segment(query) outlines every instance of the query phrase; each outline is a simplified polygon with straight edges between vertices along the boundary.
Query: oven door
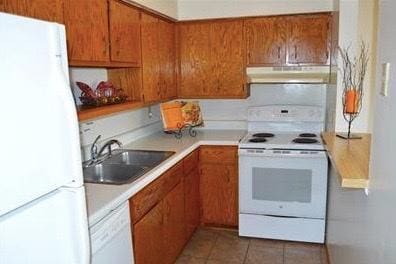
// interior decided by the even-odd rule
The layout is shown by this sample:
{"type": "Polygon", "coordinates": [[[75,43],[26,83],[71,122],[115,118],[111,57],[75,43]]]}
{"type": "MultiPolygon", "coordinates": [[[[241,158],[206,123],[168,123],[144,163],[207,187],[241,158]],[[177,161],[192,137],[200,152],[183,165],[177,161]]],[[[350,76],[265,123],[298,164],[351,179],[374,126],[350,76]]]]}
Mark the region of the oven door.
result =
{"type": "Polygon", "coordinates": [[[240,213],[295,217],[317,218],[324,219],[326,212],[327,180],[327,157],[324,151],[274,150],[265,150],[239,149],[239,179],[240,213]]]}

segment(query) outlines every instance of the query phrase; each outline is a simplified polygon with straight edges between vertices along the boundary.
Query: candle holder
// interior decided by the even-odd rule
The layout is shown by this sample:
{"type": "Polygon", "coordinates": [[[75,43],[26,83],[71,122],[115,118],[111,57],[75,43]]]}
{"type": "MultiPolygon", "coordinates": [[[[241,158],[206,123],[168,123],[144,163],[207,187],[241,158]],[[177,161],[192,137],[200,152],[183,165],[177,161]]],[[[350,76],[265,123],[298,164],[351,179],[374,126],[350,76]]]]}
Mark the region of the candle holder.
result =
{"type": "Polygon", "coordinates": [[[361,139],[361,136],[351,133],[352,124],[354,120],[358,117],[360,113],[362,108],[363,88],[363,84],[367,68],[368,60],[368,49],[362,40],[360,47],[358,55],[352,58],[350,54],[349,47],[345,49],[338,48],[342,59],[342,66],[341,70],[343,78],[343,87],[344,85],[342,102],[343,104],[343,116],[345,120],[348,124],[348,129],[347,133],[337,133],[338,137],[349,140],[350,139],[361,139]]]}

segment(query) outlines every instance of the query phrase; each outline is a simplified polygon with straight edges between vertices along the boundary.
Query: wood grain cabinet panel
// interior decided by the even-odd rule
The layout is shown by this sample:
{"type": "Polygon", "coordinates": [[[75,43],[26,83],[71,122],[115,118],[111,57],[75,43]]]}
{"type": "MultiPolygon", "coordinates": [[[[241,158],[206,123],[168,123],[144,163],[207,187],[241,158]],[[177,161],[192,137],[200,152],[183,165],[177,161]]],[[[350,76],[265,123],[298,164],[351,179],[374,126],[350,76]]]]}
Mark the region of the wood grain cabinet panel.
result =
{"type": "Polygon", "coordinates": [[[72,63],[74,61],[97,62],[109,62],[109,37],[108,0],[64,0],[64,18],[67,31],[68,53],[69,59],[72,63]]]}
{"type": "Polygon", "coordinates": [[[190,98],[239,98],[246,97],[245,83],[244,62],[245,45],[242,20],[231,20],[233,21],[187,22],[179,25],[179,60],[180,66],[179,89],[179,97],[190,98]]]}
{"type": "Polygon", "coordinates": [[[144,99],[146,103],[153,103],[159,101],[160,97],[160,91],[159,84],[160,72],[158,60],[158,18],[152,16],[142,12],[141,22],[142,44],[142,59],[143,89],[144,99]]]}
{"type": "Polygon", "coordinates": [[[245,92],[244,69],[244,56],[245,52],[243,28],[243,22],[240,20],[235,21],[213,22],[210,35],[211,39],[211,58],[212,72],[214,76],[214,85],[210,89],[210,95],[216,97],[243,97],[245,92]]]}
{"type": "Polygon", "coordinates": [[[185,175],[185,191],[184,195],[185,199],[185,212],[186,234],[187,241],[193,234],[195,230],[199,225],[200,221],[200,193],[199,189],[200,183],[200,179],[198,167],[194,167],[189,173],[185,175]]]}
{"type": "Polygon", "coordinates": [[[175,24],[144,13],[143,13],[142,16],[142,25],[141,29],[142,33],[142,61],[143,87],[144,101],[149,104],[169,99],[174,99],[177,95],[177,90],[175,70],[175,58],[176,54],[175,43],[175,24]]]}
{"type": "Polygon", "coordinates": [[[200,185],[201,219],[201,223],[208,225],[225,226],[238,226],[238,170],[237,147],[233,146],[202,146],[200,149],[200,185]]]}
{"type": "Polygon", "coordinates": [[[323,65],[331,63],[329,54],[330,46],[330,15],[304,15],[287,17],[289,26],[288,33],[288,41],[287,50],[288,54],[287,59],[287,64],[316,64],[323,65]]]}
{"type": "Polygon", "coordinates": [[[201,176],[200,182],[201,204],[201,222],[204,224],[220,226],[237,226],[238,222],[238,199],[237,166],[233,165],[209,164],[202,164],[200,168],[201,176]]]}
{"type": "Polygon", "coordinates": [[[181,252],[183,248],[186,241],[185,227],[184,204],[184,181],[181,181],[174,189],[167,194],[163,201],[164,219],[163,230],[163,234],[162,238],[158,238],[163,240],[164,244],[165,251],[163,256],[164,260],[164,263],[171,264],[175,262],[178,256],[181,252]]]}
{"type": "Polygon", "coordinates": [[[205,164],[208,163],[213,163],[234,164],[237,160],[237,149],[236,147],[224,146],[202,146],[200,149],[200,161],[205,164]]]}
{"type": "Polygon", "coordinates": [[[111,0],[109,3],[110,34],[111,50],[110,48],[111,61],[132,63],[139,66],[141,61],[140,32],[140,11],[132,7],[117,0],[111,0]]]}
{"type": "Polygon", "coordinates": [[[164,20],[159,19],[158,24],[159,35],[158,39],[159,55],[158,54],[160,73],[160,84],[159,86],[162,100],[167,100],[172,99],[177,97],[177,88],[175,71],[176,67],[176,58],[175,35],[175,27],[174,23],[168,22],[164,20]]]}
{"type": "Polygon", "coordinates": [[[63,0],[0,0],[0,12],[1,9],[5,12],[23,16],[25,16],[54,22],[63,23],[63,0]]]}
{"type": "Polygon", "coordinates": [[[178,182],[182,179],[183,175],[183,163],[181,162],[174,166],[157,179],[135,195],[130,199],[130,210],[131,214],[132,222],[135,223],[141,219],[153,206],[163,199],[166,194],[176,186],[178,182]]]}
{"type": "Polygon", "coordinates": [[[152,209],[137,223],[133,225],[133,239],[135,263],[138,264],[160,264],[165,263],[164,258],[165,250],[164,246],[163,237],[164,223],[163,204],[164,203],[160,202],[152,209]]]}
{"type": "Polygon", "coordinates": [[[210,95],[209,89],[212,85],[213,72],[211,72],[210,47],[210,39],[211,23],[186,23],[179,25],[179,46],[180,68],[179,87],[180,97],[206,97],[210,95]]]}
{"type": "Polygon", "coordinates": [[[245,30],[247,46],[247,66],[264,66],[281,65],[286,63],[286,46],[287,24],[284,18],[276,17],[266,17],[264,18],[259,18],[247,19],[245,22],[245,30]]]}
{"type": "Polygon", "coordinates": [[[188,175],[191,171],[198,167],[199,157],[199,149],[195,150],[183,159],[184,175],[188,175]]]}

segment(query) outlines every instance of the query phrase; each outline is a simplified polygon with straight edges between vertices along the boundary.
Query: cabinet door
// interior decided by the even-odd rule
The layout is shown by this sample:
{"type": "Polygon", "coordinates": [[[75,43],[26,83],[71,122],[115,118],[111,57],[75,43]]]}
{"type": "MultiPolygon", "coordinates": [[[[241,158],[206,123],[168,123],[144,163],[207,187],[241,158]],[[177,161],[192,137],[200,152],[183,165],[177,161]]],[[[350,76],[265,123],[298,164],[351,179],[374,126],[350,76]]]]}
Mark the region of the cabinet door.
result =
{"type": "Polygon", "coordinates": [[[108,4],[107,0],[64,0],[64,18],[66,27],[68,47],[68,55],[70,61],[107,62],[109,61],[109,44],[108,21],[108,4]]]}
{"type": "Polygon", "coordinates": [[[159,32],[159,55],[160,79],[160,83],[161,99],[172,99],[177,97],[177,92],[175,70],[175,56],[176,52],[175,41],[175,27],[174,23],[168,22],[163,20],[159,20],[159,26],[158,24],[159,32]]]}
{"type": "Polygon", "coordinates": [[[201,221],[205,224],[209,224],[221,226],[237,226],[238,220],[238,195],[237,172],[237,167],[234,165],[210,164],[203,164],[201,167],[200,190],[201,196],[201,221]]]}
{"type": "Polygon", "coordinates": [[[199,186],[200,182],[199,175],[199,171],[197,167],[189,172],[185,177],[185,208],[186,236],[188,240],[192,235],[199,224],[200,220],[200,197],[199,186]]]}
{"type": "Polygon", "coordinates": [[[62,23],[63,21],[63,17],[62,0],[0,0],[0,10],[2,4],[4,12],[10,13],[23,16],[31,17],[44,20],[62,23]]]}
{"type": "Polygon", "coordinates": [[[247,19],[245,22],[245,29],[247,48],[247,66],[273,66],[285,64],[286,60],[286,45],[287,23],[284,18],[272,17],[264,18],[247,19]]]}
{"type": "Polygon", "coordinates": [[[175,263],[178,256],[181,252],[183,248],[186,241],[185,228],[184,205],[184,184],[182,180],[175,188],[166,195],[163,201],[164,220],[163,229],[163,236],[159,239],[164,239],[164,263],[170,264],[175,263]]]}
{"type": "Polygon", "coordinates": [[[139,65],[141,56],[140,39],[140,12],[136,9],[128,5],[122,3],[117,0],[111,0],[109,5],[110,27],[111,58],[112,61],[133,63],[139,65]]]}
{"type": "Polygon", "coordinates": [[[215,78],[215,82],[210,88],[210,95],[214,97],[240,97],[245,93],[244,70],[244,51],[245,44],[243,40],[243,21],[227,21],[225,22],[213,22],[210,35],[211,49],[211,71],[215,78]]]}
{"type": "Polygon", "coordinates": [[[287,64],[315,64],[322,65],[329,64],[330,27],[328,15],[304,15],[300,16],[288,17],[289,26],[288,35],[288,49],[287,64]]]}
{"type": "Polygon", "coordinates": [[[163,240],[163,226],[164,222],[163,215],[163,204],[164,203],[160,202],[152,209],[138,222],[133,226],[134,248],[134,255],[136,264],[159,264],[164,263],[163,255],[165,252],[163,240]]]}
{"type": "Polygon", "coordinates": [[[210,57],[210,31],[211,27],[210,23],[202,22],[196,23],[187,23],[179,25],[179,50],[180,62],[179,97],[183,98],[202,97],[207,97],[210,93],[209,89],[212,85],[214,77],[213,73],[211,72],[210,57]]]}
{"type": "Polygon", "coordinates": [[[160,100],[159,79],[158,47],[158,19],[148,14],[142,13],[141,21],[142,25],[141,27],[142,37],[142,53],[143,89],[144,99],[146,103],[153,103],[160,100]]]}

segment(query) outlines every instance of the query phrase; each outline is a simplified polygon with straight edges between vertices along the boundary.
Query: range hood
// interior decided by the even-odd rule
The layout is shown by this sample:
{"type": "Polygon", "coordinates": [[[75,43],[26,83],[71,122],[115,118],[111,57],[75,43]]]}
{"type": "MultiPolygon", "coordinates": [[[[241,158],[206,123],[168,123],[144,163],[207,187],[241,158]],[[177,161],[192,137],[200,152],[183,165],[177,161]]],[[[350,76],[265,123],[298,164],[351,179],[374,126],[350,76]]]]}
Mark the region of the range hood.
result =
{"type": "Polygon", "coordinates": [[[247,79],[248,83],[329,83],[330,71],[330,66],[286,66],[284,67],[249,67],[246,69],[247,73],[247,79]]]}

